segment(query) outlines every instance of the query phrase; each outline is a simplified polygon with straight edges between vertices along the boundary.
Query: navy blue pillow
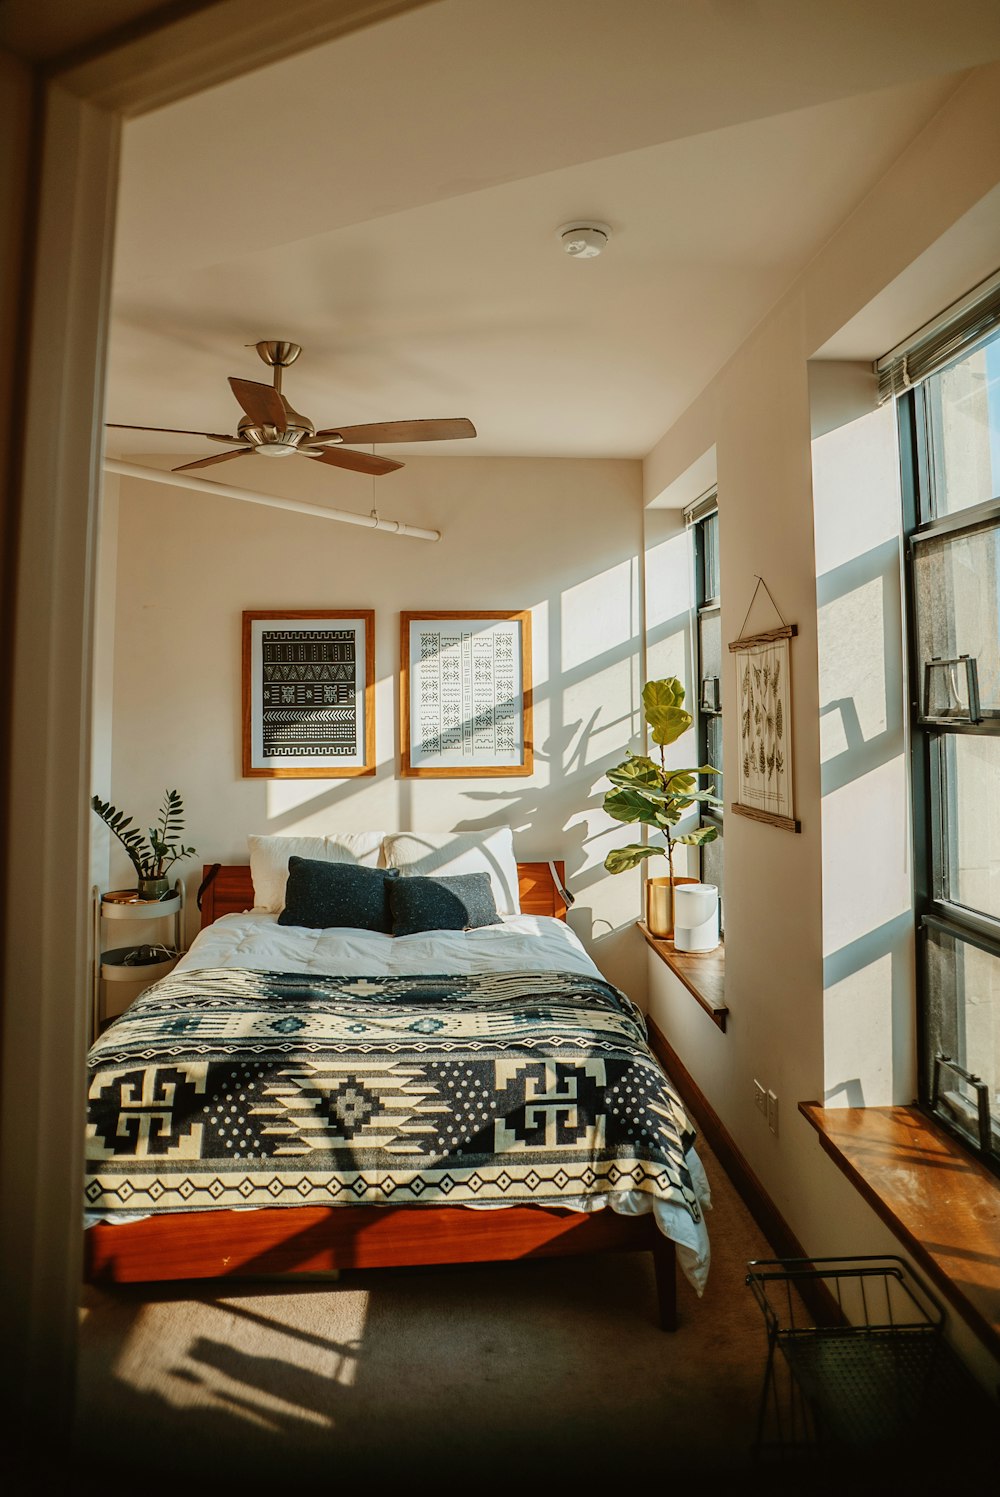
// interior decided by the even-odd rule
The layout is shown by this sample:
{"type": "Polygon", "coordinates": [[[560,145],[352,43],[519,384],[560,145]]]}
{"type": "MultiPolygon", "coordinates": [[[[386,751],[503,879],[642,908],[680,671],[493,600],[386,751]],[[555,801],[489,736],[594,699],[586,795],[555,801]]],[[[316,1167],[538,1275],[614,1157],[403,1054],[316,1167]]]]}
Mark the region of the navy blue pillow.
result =
{"type": "Polygon", "coordinates": [[[398,870],[374,868],[356,864],[307,859],[292,854],[289,858],[284,908],[278,917],[278,924],[310,928],[349,927],[391,934],[392,920],[387,891],[398,878],[398,870]]]}
{"type": "Polygon", "coordinates": [[[422,876],[405,876],[387,886],[392,919],[392,935],[401,936],[433,930],[465,930],[501,923],[494,898],[490,876],[486,871],[462,875],[422,876]]]}

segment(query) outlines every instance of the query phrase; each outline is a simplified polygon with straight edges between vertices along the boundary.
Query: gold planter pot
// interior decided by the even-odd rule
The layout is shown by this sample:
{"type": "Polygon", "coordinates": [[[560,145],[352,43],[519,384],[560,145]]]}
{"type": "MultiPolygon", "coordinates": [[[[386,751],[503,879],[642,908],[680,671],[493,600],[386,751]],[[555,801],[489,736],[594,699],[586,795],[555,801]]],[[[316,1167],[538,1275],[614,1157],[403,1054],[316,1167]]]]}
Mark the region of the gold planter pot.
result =
{"type": "Polygon", "coordinates": [[[676,877],[672,880],[668,877],[646,878],[646,925],[651,935],[664,940],[673,936],[673,885],[699,882],[695,877],[676,877]]]}

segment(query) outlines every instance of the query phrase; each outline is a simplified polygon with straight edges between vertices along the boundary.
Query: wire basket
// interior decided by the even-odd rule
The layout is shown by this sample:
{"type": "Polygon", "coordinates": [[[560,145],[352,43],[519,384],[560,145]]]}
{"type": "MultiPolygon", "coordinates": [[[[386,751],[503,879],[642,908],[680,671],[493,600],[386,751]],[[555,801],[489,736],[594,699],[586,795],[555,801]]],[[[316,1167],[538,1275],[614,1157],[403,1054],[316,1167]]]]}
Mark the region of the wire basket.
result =
{"type": "Polygon", "coordinates": [[[830,1451],[891,1450],[926,1429],[928,1420],[936,1425],[964,1398],[964,1371],[943,1342],[944,1309],[899,1257],[754,1260],[748,1264],[747,1281],[763,1311],[768,1341],[767,1361],[758,1414],[755,1454],[786,1454],[823,1447],[830,1451]],[[822,1311],[822,1325],[812,1319],[818,1305],[822,1311]]]}

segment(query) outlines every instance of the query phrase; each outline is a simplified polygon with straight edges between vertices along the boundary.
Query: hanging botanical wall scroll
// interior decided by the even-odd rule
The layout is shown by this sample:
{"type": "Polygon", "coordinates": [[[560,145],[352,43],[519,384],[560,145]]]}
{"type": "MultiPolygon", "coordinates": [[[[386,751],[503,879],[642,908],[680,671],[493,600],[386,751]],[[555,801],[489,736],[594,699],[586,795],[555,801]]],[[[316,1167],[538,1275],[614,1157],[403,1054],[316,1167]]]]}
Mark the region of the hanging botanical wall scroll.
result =
{"type": "Polygon", "coordinates": [[[335,778],[375,774],[374,697],[374,613],[370,610],[338,611],[245,611],[243,615],[243,776],[335,778]]]}
{"type": "MultiPolygon", "coordinates": [[[[790,640],[797,632],[797,626],[782,623],[780,627],[759,633],[741,636],[727,647],[735,655],[738,746],[736,768],[737,798],[730,808],[735,812],[798,833],[802,824],[794,818],[793,795],[790,683],[790,640]]],[[[769,596],[770,592],[759,576],[753,598],[762,584],[769,596]]]]}

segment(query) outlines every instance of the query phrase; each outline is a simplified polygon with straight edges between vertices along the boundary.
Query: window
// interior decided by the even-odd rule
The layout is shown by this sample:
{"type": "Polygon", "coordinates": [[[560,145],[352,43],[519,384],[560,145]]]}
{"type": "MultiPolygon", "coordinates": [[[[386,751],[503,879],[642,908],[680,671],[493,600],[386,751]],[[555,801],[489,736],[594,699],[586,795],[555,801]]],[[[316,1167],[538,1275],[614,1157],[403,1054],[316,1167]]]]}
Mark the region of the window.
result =
{"type": "MultiPolygon", "coordinates": [[[[721,796],[722,744],[722,664],[721,597],[719,555],[719,520],[715,490],[701,498],[688,512],[687,519],[693,530],[697,624],[695,642],[695,677],[698,684],[698,698],[695,709],[697,726],[699,763],[712,765],[721,772],[714,785],[721,796]]],[[[701,878],[719,888],[721,925],[724,919],[723,894],[723,821],[721,808],[706,808],[701,817],[701,825],[715,824],[721,835],[701,848],[701,878]]]]}
{"type": "Polygon", "coordinates": [[[908,562],[908,620],[913,761],[913,804],[918,954],[920,1100],[948,1129],[1000,1171],[1000,314],[989,332],[980,327],[955,359],[931,370],[898,400],[908,562]]]}

